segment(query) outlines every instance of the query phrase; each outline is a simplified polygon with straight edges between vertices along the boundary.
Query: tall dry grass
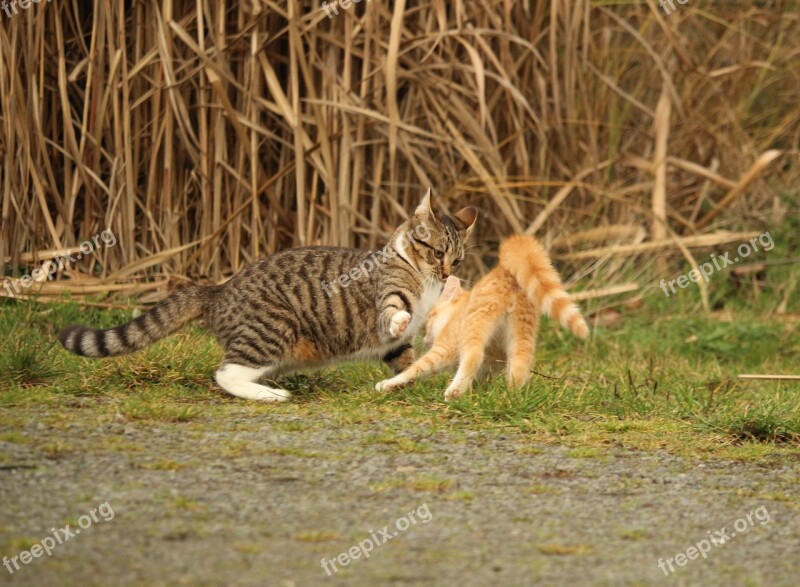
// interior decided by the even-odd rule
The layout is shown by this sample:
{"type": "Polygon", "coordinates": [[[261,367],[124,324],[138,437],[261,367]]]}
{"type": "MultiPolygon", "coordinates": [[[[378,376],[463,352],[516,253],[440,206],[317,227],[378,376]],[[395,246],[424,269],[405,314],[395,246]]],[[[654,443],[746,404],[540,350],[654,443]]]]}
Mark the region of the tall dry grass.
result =
{"type": "Polygon", "coordinates": [[[31,264],[110,226],[119,244],[98,251],[70,274],[73,285],[132,280],[162,285],[172,278],[220,280],[250,261],[286,247],[318,243],[375,248],[430,184],[450,209],[471,203],[481,208],[476,265],[501,236],[517,230],[539,234],[588,283],[605,286],[634,266],[628,254],[689,253],[692,247],[732,239],[716,230],[757,230],[780,213],[779,191],[796,180],[800,106],[800,16],[796,2],[689,2],[667,17],[653,1],[523,0],[361,2],[330,20],[316,1],[116,0],[58,0],[37,4],[9,19],[0,11],[0,138],[2,213],[0,256],[4,274],[29,270],[31,264]]]}

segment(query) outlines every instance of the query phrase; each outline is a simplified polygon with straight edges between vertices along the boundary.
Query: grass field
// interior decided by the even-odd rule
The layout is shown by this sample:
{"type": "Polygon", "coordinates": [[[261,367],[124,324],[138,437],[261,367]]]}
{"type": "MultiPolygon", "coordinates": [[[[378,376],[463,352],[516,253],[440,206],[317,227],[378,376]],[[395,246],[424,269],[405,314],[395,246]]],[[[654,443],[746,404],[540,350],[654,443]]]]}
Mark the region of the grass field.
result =
{"type": "MultiPolygon", "coordinates": [[[[800,407],[798,382],[741,381],[740,373],[797,374],[800,355],[797,263],[792,263],[796,230],[774,230],[776,248],[750,262],[768,264],[752,274],[716,273],[709,285],[710,314],[703,312],[695,284],[667,298],[658,287],[659,276],[635,275],[643,287],[631,300],[599,299],[582,304],[593,325],[591,338],[583,342],[544,320],[531,382],[521,391],[508,393],[502,380],[480,382],[468,395],[449,405],[442,400],[448,373],[387,395],[373,389],[390,371],[378,363],[349,364],[286,377],[279,382],[295,394],[283,405],[247,402],[225,394],[212,379],[223,353],[199,324],[138,353],[108,360],[89,360],[65,352],[55,340],[59,328],[75,322],[105,328],[130,319],[134,310],[87,308],[65,298],[61,304],[3,299],[0,308],[0,490],[7,507],[0,519],[0,555],[11,557],[33,548],[52,526],[67,524],[99,504],[110,502],[116,513],[113,523],[100,523],[52,555],[9,574],[10,584],[61,584],[64,576],[81,585],[291,585],[464,584],[477,585],[584,584],[587,576],[606,577],[593,584],[643,586],[677,580],[687,584],[794,585],[796,573],[789,550],[800,541],[797,519],[800,407]],[[394,518],[425,504],[435,517],[375,552],[380,562],[358,561],[329,578],[318,562],[345,551],[394,518]],[[771,521],[668,578],[659,565],[716,529],[727,527],[755,510],[769,512],[771,521]]],[[[687,270],[673,265],[670,278],[687,270]]]]}
{"type": "Polygon", "coordinates": [[[800,376],[800,101],[800,14],[797,2],[682,0],[668,11],[656,0],[428,2],[245,1],[35,2],[0,17],[0,337],[0,585],[299,587],[598,585],[602,587],[672,585],[795,587],[800,535],[800,380],[741,379],[740,374],[800,376]],[[137,354],[104,360],[83,359],[60,348],[58,330],[77,323],[97,328],[116,326],[186,282],[221,283],[252,261],[291,247],[324,244],[376,250],[415,206],[429,184],[446,209],[475,206],[481,212],[460,276],[475,280],[496,262],[497,244],[511,233],[535,234],[547,246],[570,289],[588,295],[581,305],[593,331],[585,342],[544,320],[530,383],[510,393],[502,379],[483,380],[455,403],[442,400],[451,372],[388,394],[374,388],[390,371],[378,362],[337,365],[280,379],[294,397],[282,405],[247,401],[225,394],[213,380],[223,352],[199,322],[137,354]],[[756,236],[762,250],[681,289],[688,272],[756,236]],[[403,530],[366,560],[351,553],[379,528],[403,530]],[[41,556],[41,544],[68,526],[87,531],[41,556]],[[742,535],[721,541],[696,561],[700,544],[725,529],[742,535]],[[82,524],[99,505],[113,506],[114,520],[82,524]],[[432,522],[401,528],[399,522],[424,506],[432,522]],[[46,278],[50,259],[66,250],[71,261],[46,278]],[[667,297],[659,285],[678,279],[679,290],[667,297]]]}
{"type": "MultiPolygon", "coordinates": [[[[590,457],[609,446],[744,459],[800,452],[800,405],[797,381],[737,381],[740,373],[797,373],[800,355],[796,313],[764,315],[777,299],[765,292],[756,303],[747,291],[720,291],[714,305],[721,308],[708,317],[695,310],[697,293],[687,290],[667,299],[657,289],[641,302],[621,306],[611,326],[597,326],[587,343],[576,339],[545,320],[531,382],[517,394],[506,391],[503,380],[481,382],[470,394],[449,405],[442,400],[448,373],[391,394],[377,393],[372,386],[389,372],[379,363],[350,364],[286,377],[280,383],[295,393],[292,402],[280,405],[244,404],[254,418],[269,414],[299,416],[322,412],[344,425],[374,418],[397,423],[398,430],[408,426],[498,429],[513,427],[527,434],[532,442],[560,443],[590,457]]],[[[146,423],[185,422],[188,427],[203,427],[232,410],[241,411],[244,402],[223,393],[212,380],[222,354],[212,337],[196,325],[140,353],[115,359],[90,360],[68,354],[54,339],[59,327],[77,322],[104,328],[131,319],[132,311],[88,309],[75,305],[4,301],[0,318],[0,367],[3,377],[0,411],[4,423],[2,441],[31,442],[17,430],[35,413],[54,426],[69,426],[71,420],[91,418],[99,422],[122,418],[146,423]]],[[[798,283],[788,268],[779,283],[798,283]]],[[[793,285],[778,292],[782,297],[791,293],[793,285]]],[[[716,276],[723,287],[727,277],[716,276]]],[[[395,441],[384,434],[381,442],[395,441]]]]}

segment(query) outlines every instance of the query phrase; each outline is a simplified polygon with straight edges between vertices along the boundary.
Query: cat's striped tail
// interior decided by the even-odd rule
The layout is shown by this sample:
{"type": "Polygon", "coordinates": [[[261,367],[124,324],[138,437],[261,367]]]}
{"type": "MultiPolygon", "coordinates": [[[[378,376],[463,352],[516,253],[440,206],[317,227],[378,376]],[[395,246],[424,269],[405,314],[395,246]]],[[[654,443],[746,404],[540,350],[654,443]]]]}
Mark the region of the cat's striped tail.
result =
{"type": "Polygon", "coordinates": [[[549,255],[542,245],[533,237],[525,235],[514,235],[501,243],[499,257],[501,267],[510,273],[526,293],[530,301],[546,315],[560,322],[562,326],[568,329],[581,338],[588,336],[589,328],[580,311],[570,295],[565,290],[558,274],[553,267],[549,255]]]}
{"type": "Polygon", "coordinates": [[[213,294],[214,287],[192,286],[181,290],[158,304],[150,310],[129,322],[110,329],[92,329],[77,325],[69,326],[61,330],[58,338],[64,348],[79,355],[93,358],[116,356],[139,350],[177,331],[180,327],[202,315],[206,304],[213,294]]]}

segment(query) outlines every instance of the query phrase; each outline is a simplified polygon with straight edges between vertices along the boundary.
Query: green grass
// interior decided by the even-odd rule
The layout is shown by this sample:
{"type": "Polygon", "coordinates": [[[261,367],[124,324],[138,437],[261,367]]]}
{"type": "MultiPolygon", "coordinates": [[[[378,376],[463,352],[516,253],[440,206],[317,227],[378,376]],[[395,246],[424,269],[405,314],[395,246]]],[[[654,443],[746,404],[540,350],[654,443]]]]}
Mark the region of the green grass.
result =
{"type": "MultiPolygon", "coordinates": [[[[800,386],[799,382],[741,381],[736,375],[749,372],[799,374],[800,354],[797,265],[786,265],[772,271],[756,303],[748,300],[753,292],[730,290],[726,273],[713,276],[711,287],[716,312],[708,317],[699,310],[699,293],[689,288],[668,299],[657,288],[635,309],[620,306],[623,318],[617,327],[595,329],[587,342],[580,341],[545,320],[530,383],[518,392],[509,393],[502,378],[483,382],[457,401],[445,403],[442,395],[451,374],[446,373],[390,394],[374,392],[374,383],[390,374],[378,363],[349,364],[285,377],[280,383],[295,394],[291,402],[277,405],[241,401],[222,392],[212,381],[222,353],[212,338],[195,325],[139,353],[108,360],[86,360],[63,351],[55,340],[58,328],[75,321],[102,328],[131,319],[131,312],[85,309],[67,301],[61,305],[5,300],[0,303],[0,418],[5,423],[0,440],[0,464],[6,460],[2,443],[40,443],[39,448],[56,458],[74,448],[22,433],[32,418],[55,430],[78,420],[137,422],[137,426],[183,425],[189,430],[223,426],[230,416],[274,419],[276,432],[299,435],[310,425],[303,419],[322,414],[341,426],[382,424],[364,437],[364,443],[395,453],[436,452],[436,431],[446,429],[454,442],[464,430],[521,431],[534,443],[561,444],[570,448],[569,455],[581,458],[605,458],[614,447],[741,459],[800,453],[800,386]]],[[[775,258],[788,257],[794,243],[776,238],[775,258]]],[[[154,464],[166,468],[180,467],[174,463],[154,464]]]]}

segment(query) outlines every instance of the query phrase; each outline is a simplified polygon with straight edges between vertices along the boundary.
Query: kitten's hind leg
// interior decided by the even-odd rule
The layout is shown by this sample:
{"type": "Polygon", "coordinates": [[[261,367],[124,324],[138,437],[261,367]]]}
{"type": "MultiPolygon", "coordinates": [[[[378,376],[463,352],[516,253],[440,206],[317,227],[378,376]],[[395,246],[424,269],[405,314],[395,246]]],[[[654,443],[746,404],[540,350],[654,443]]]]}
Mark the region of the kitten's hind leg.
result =
{"type": "Polygon", "coordinates": [[[518,300],[516,309],[510,317],[507,332],[506,350],[507,354],[507,382],[509,389],[515,389],[524,385],[529,378],[531,364],[535,354],[536,339],[539,317],[536,309],[525,300],[518,300]]]}
{"type": "Polygon", "coordinates": [[[275,371],[275,368],[265,367],[254,368],[231,362],[224,362],[214,375],[217,382],[226,392],[238,397],[252,400],[282,402],[288,400],[291,395],[288,391],[263,385],[256,382],[262,377],[275,371]]]}

